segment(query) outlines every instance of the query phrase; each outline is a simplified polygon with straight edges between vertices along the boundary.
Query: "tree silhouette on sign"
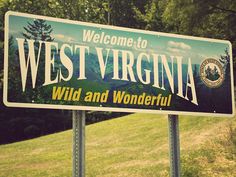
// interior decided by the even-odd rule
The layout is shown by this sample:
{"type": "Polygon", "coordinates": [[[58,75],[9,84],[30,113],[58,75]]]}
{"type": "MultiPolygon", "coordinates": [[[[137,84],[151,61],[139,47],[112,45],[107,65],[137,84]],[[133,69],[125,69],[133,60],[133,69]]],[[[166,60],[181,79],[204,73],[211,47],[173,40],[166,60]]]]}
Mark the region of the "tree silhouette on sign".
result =
{"type": "Polygon", "coordinates": [[[27,27],[24,27],[24,28],[26,32],[21,34],[27,39],[34,39],[35,41],[39,41],[39,40],[43,41],[47,41],[49,42],[55,40],[51,37],[51,33],[53,30],[51,26],[52,25],[48,25],[45,20],[39,19],[37,19],[32,22],[34,23],[28,23],[27,27]]]}
{"type": "MultiPolygon", "coordinates": [[[[31,22],[28,21],[26,26],[23,27],[24,31],[21,33],[25,39],[28,39],[35,40],[34,47],[35,54],[37,57],[38,53],[40,57],[39,62],[40,60],[39,64],[37,73],[38,73],[36,85],[42,85],[45,79],[45,58],[45,45],[43,42],[41,45],[41,50],[40,47],[40,42],[38,41],[45,41],[50,42],[54,41],[54,38],[52,38],[51,34],[53,30],[52,26],[48,24],[46,20],[40,19],[35,19],[31,22]]],[[[31,70],[30,69],[27,75],[27,79],[26,88],[28,88],[27,92],[24,93],[24,98],[30,100],[34,102],[36,100],[39,102],[44,100],[43,95],[47,95],[47,91],[45,88],[42,93],[41,88],[36,86],[36,88],[32,89],[32,82],[30,74],[31,70]]],[[[29,52],[29,47],[26,41],[24,44],[25,49],[25,53],[28,54],[29,52]]],[[[52,73],[53,77],[57,73],[52,73]]]]}

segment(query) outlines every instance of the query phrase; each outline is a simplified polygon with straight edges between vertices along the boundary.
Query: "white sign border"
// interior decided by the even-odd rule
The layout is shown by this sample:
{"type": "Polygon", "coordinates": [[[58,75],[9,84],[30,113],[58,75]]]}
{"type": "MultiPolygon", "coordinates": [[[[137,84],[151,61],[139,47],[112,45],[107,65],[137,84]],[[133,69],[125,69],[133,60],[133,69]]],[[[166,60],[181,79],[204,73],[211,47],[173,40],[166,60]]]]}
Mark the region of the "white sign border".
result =
{"type": "Polygon", "coordinates": [[[151,113],[163,114],[184,115],[208,116],[219,117],[233,117],[235,113],[234,85],[233,80],[234,82],[233,73],[232,45],[230,41],[224,40],[205,38],[200,37],[188,36],[176,34],[172,34],[160,32],[148,31],[141,30],[114,26],[83,22],[57,18],[38,15],[9,11],[5,15],[5,24],[4,47],[4,74],[3,97],[3,101],[5,105],[10,107],[31,108],[37,108],[56,109],[79,110],[107,111],[122,112],[128,112],[151,113]],[[191,39],[200,41],[204,41],[222,43],[227,43],[230,47],[230,64],[231,84],[232,106],[232,114],[224,114],[215,112],[211,113],[201,112],[176,111],[162,110],[143,109],[123,108],[99,107],[86,106],[66,105],[41,104],[29,103],[22,103],[8,102],[7,98],[8,92],[7,93],[8,79],[8,43],[9,35],[8,37],[9,27],[9,16],[11,15],[24,17],[42,19],[51,21],[67,23],[68,24],[75,24],[89,26],[94,27],[95,24],[97,27],[102,28],[119,30],[131,32],[136,32],[146,34],[158,35],[178,38],[185,39],[191,39]]]}

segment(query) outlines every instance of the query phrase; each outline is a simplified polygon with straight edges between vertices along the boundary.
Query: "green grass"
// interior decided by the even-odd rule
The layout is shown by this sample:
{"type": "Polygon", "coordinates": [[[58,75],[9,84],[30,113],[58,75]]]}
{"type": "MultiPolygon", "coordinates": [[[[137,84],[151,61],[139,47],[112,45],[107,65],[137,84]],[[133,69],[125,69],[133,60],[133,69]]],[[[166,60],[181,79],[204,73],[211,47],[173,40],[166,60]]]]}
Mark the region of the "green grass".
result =
{"type": "MultiPolygon", "coordinates": [[[[144,177],[169,176],[169,155],[168,124],[167,117],[162,115],[144,114],[133,114],[124,117],[86,126],[86,176],[91,177],[144,177]]],[[[182,174],[185,176],[211,176],[230,176],[235,168],[236,162],[234,147],[229,138],[231,128],[235,126],[236,118],[213,118],[186,116],[180,116],[180,123],[181,156],[182,160],[182,174]]],[[[72,173],[72,130],[50,135],[31,140],[0,146],[0,177],[69,177],[72,173]]]]}

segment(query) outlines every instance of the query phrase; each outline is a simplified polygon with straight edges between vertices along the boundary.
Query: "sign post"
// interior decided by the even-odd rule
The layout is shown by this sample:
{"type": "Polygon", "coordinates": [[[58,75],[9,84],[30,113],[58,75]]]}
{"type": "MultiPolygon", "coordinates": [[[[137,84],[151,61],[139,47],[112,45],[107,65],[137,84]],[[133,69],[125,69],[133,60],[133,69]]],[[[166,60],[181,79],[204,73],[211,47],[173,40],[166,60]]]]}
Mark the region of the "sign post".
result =
{"type": "Polygon", "coordinates": [[[180,177],[180,151],[179,134],[179,124],[178,115],[168,115],[169,129],[169,137],[170,161],[170,171],[171,177],[180,177]]]}
{"type": "Polygon", "coordinates": [[[73,170],[73,177],[85,177],[85,111],[78,111],[74,110],[73,113],[73,170]]]}

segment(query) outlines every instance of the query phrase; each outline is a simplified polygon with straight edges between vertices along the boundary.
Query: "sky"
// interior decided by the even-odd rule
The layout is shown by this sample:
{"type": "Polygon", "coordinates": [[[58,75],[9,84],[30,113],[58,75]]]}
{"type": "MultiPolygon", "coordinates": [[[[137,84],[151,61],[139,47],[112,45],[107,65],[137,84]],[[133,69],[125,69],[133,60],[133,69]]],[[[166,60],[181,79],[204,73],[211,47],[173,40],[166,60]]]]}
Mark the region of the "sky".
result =
{"type": "MultiPolygon", "coordinates": [[[[59,20],[54,21],[50,20],[47,20],[47,24],[49,24],[53,27],[52,37],[55,38],[54,42],[59,42],[59,45],[63,43],[84,45],[92,47],[100,47],[117,49],[128,50],[132,51],[137,56],[140,52],[144,52],[149,54],[153,53],[164,54],[168,56],[182,56],[187,59],[182,62],[187,62],[190,57],[193,64],[200,64],[204,59],[208,58],[212,58],[219,59],[220,55],[224,55],[225,48],[229,48],[229,44],[225,41],[214,40],[210,40],[205,38],[193,38],[189,36],[178,36],[171,34],[137,30],[125,28],[114,28],[110,26],[100,26],[96,24],[75,23],[71,24],[72,21],[62,22],[59,20]],[[119,47],[121,46],[99,44],[84,42],[82,41],[83,31],[84,29],[89,30],[95,30],[95,32],[101,34],[102,31],[106,34],[125,37],[129,38],[130,37],[136,39],[139,37],[146,40],[148,45],[146,49],[137,49],[137,47],[119,47]]],[[[26,32],[23,27],[27,26],[27,22],[32,23],[35,18],[34,17],[25,17],[10,15],[9,18],[9,37],[11,34],[14,38],[19,37],[23,37],[22,32],[26,32]]],[[[91,52],[95,52],[95,50],[91,50],[91,52]]]]}

